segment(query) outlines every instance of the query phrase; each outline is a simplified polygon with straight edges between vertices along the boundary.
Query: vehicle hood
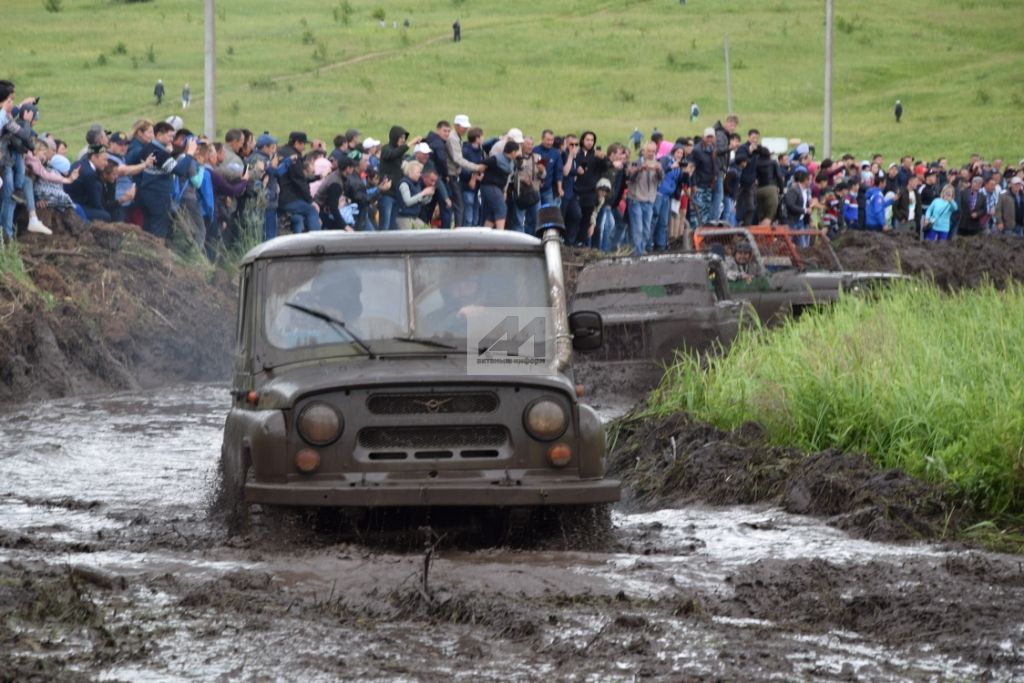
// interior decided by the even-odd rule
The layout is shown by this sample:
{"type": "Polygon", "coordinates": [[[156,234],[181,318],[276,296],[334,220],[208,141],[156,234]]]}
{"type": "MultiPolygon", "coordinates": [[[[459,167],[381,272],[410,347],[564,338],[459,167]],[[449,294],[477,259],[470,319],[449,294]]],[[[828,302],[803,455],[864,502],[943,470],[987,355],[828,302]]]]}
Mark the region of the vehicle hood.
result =
{"type": "Polygon", "coordinates": [[[772,275],[771,279],[773,283],[798,282],[816,289],[835,289],[856,282],[879,280],[909,279],[902,274],[886,272],[850,271],[783,271],[772,275]]]}
{"type": "Polygon", "coordinates": [[[575,400],[575,387],[570,377],[559,373],[503,375],[489,375],[467,374],[465,355],[458,354],[450,356],[387,357],[378,359],[356,358],[334,359],[277,367],[262,374],[262,381],[257,382],[260,408],[288,409],[301,397],[337,390],[372,387],[384,389],[401,387],[458,385],[515,386],[537,386],[562,393],[575,400]]]}

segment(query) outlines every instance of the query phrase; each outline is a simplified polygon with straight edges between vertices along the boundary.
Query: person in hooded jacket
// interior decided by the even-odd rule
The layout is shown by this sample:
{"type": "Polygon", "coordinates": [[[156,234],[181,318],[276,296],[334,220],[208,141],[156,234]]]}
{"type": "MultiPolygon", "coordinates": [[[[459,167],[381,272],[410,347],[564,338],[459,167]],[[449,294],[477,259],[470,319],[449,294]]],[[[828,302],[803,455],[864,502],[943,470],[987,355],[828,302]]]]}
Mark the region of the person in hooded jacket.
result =
{"type": "MultiPolygon", "coordinates": [[[[597,139],[594,131],[585,131],[580,138],[580,148],[576,155],[576,169],[575,189],[581,213],[580,223],[575,234],[567,235],[569,244],[575,243],[579,246],[590,246],[590,239],[587,234],[593,213],[597,204],[597,182],[610,167],[610,163],[602,150],[596,146],[597,139]]],[[[567,231],[571,230],[567,225],[567,231]]]]}
{"type": "Polygon", "coordinates": [[[389,142],[381,148],[379,172],[382,180],[386,178],[391,179],[391,192],[382,193],[379,200],[379,230],[394,230],[398,229],[395,207],[399,197],[398,192],[401,181],[404,176],[402,165],[410,146],[414,146],[421,141],[420,137],[408,139],[409,132],[401,126],[396,125],[392,127],[389,133],[389,142]]]}

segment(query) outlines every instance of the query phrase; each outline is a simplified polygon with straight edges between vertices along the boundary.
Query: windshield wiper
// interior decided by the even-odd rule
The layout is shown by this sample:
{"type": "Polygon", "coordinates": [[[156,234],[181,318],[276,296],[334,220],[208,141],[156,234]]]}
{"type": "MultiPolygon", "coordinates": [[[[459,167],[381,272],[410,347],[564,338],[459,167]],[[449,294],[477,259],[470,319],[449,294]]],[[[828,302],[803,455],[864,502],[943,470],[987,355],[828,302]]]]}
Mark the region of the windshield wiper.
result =
{"type": "Polygon", "coordinates": [[[459,350],[460,347],[426,338],[421,338],[409,336],[399,336],[397,337],[392,337],[392,340],[412,343],[416,343],[432,347],[448,350],[459,350]]]}
{"type": "Polygon", "coordinates": [[[348,328],[348,327],[343,321],[324,312],[304,305],[292,302],[285,302],[284,305],[324,321],[338,329],[342,330],[355,344],[361,348],[370,359],[375,359],[376,356],[368,345],[348,328]]]}

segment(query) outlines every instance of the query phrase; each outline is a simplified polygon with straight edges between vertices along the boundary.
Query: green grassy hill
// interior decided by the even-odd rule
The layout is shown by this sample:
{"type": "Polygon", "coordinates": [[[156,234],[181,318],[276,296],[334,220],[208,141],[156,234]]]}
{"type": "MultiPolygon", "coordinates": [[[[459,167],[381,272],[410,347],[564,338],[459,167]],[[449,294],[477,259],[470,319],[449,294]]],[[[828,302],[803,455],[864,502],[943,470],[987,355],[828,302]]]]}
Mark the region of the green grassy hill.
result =
{"type": "MultiPolygon", "coordinates": [[[[238,126],[282,135],[296,128],[325,139],[353,125],[380,139],[394,122],[424,133],[439,119],[465,112],[490,135],[517,125],[532,135],[549,126],[559,132],[594,128],[601,143],[624,139],[636,125],[646,134],[655,126],[670,136],[693,134],[726,114],[722,37],[730,36],[734,101],[743,128],[758,126],[764,135],[801,138],[821,145],[825,0],[689,0],[684,7],[673,0],[564,0],[514,3],[503,0],[217,0],[218,128],[238,126]],[[689,101],[697,100],[703,114],[695,125],[688,122],[689,101]],[[464,41],[451,43],[451,23],[460,17],[464,41]],[[383,10],[386,28],[372,15],[383,10]]],[[[1024,154],[1019,135],[1024,126],[1024,0],[878,0],[871,2],[836,0],[833,152],[910,154],[930,158],[945,154],[957,163],[973,152],[1017,161],[1024,154]],[[905,106],[904,122],[896,126],[891,110],[897,97],[905,106]]],[[[42,95],[40,130],[52,130],[77,145],[91,121],[124,130],[138,117],[158,118],[181,112],[177,94],[188,81],[194,98],[185,123],[197,130],[202,129],[203,0],[157,0],[125,3],[112,0],[4,0],[0,28],[3,76],[15,80],[19,96],[42,95]],[[163,78],[169,95],[159,108],[150,96],[156,78],[163,78]],[[46,4],[60,4],[59,12],[46,11],[46,4]]]]}

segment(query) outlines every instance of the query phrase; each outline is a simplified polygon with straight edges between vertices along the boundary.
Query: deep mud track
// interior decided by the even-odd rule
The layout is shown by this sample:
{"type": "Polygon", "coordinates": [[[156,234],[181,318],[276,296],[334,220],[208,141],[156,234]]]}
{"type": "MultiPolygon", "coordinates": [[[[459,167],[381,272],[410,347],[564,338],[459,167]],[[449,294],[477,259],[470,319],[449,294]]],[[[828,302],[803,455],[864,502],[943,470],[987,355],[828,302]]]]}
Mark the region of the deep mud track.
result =
{"type": "Polygon", "coordinates": [[[207,516],[226,400],[224,387],[189,386],[155,392],[47,402],[7,411],[0,428],[0,681],[45,680],[624,680],[1023,680],[1024,669],[1024,559],[927,544],[887,544],[855,539],[818,518],[751,506],[695,506],[644,513],[614,512],[611,540],[590,543],[587,550],[560,550],[557,536],[529,549],[470,549],[438,545],[427,562],[423,548],[401,551],[339,538],[336,532],[256,514],[248,535],[229,537],[222,525],[207,516]]]}

